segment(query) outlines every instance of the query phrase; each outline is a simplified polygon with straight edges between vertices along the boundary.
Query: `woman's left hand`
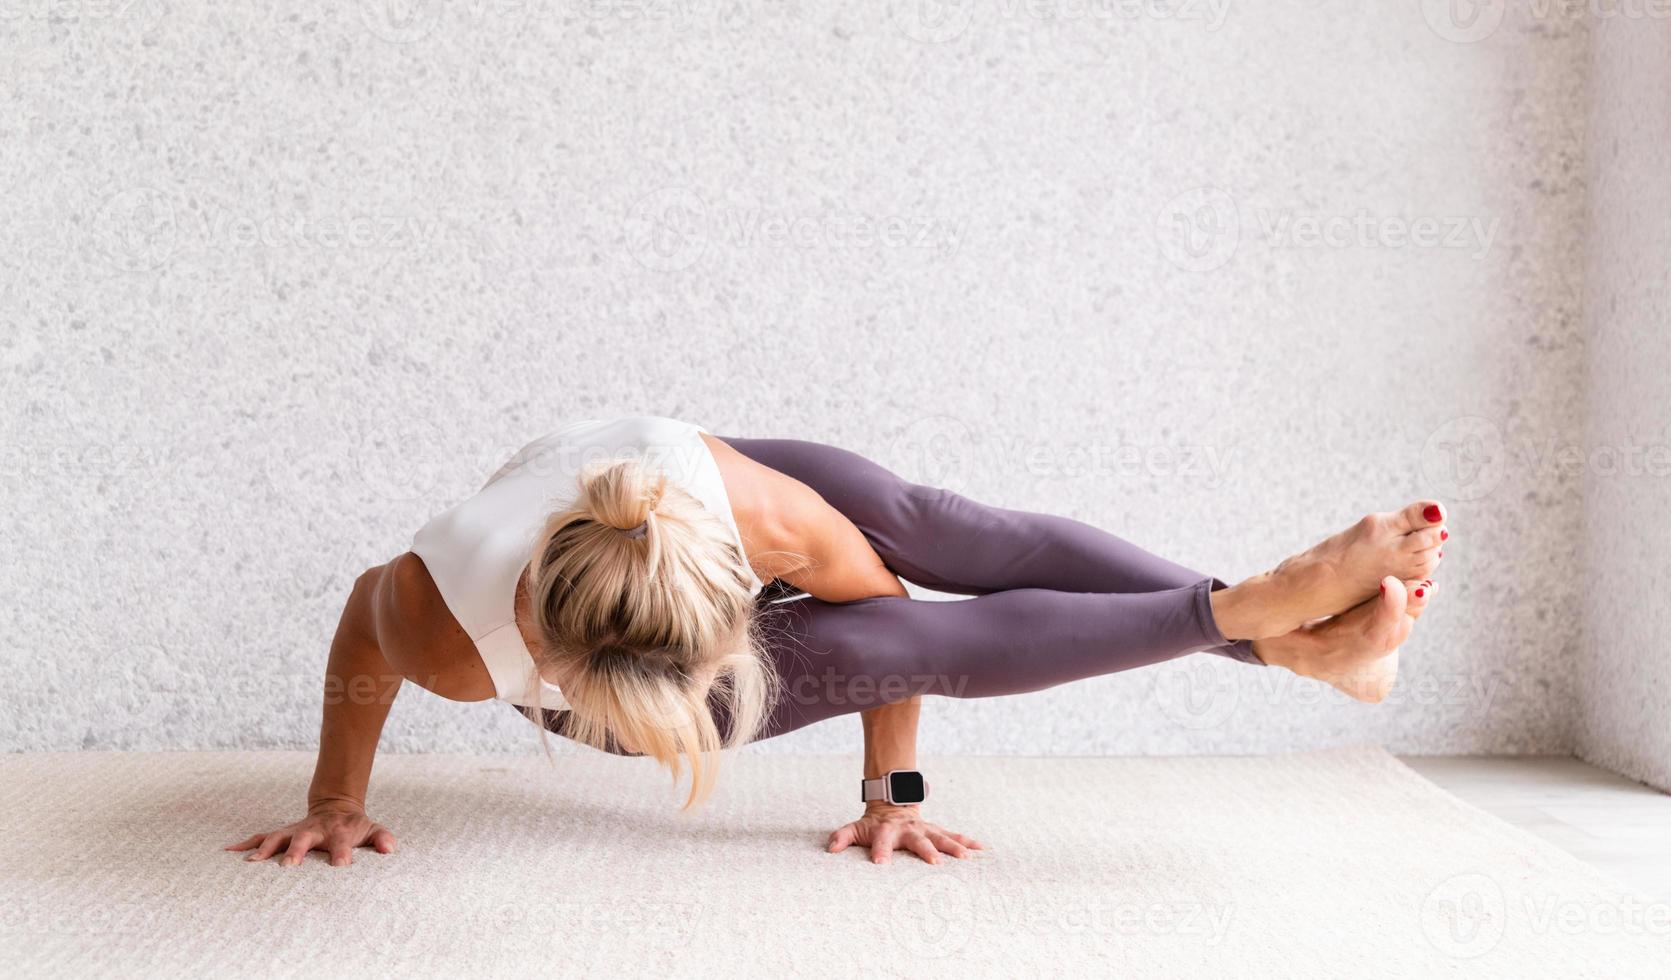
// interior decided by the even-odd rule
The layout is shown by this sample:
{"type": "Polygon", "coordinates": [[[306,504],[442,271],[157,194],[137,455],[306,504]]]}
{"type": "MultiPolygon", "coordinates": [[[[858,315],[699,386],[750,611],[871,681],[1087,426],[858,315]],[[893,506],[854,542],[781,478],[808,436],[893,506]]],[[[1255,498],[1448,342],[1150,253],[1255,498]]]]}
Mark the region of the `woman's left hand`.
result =
{"type": "Polygon", "coordinates": [[[922,819],[917,806],[900,806],[879,803],[868,805],[864,816],[838,829],[831,835],[827,849],[829,853],[839,852],[854,844],[870,849],[872,863],[890,864],[894,850],[904,850],[913,853],[929,864],[938,864],[941,853],[962,859],[972,850],[985,850],[984,845],[969,837],[949,831],[922,819]]]}

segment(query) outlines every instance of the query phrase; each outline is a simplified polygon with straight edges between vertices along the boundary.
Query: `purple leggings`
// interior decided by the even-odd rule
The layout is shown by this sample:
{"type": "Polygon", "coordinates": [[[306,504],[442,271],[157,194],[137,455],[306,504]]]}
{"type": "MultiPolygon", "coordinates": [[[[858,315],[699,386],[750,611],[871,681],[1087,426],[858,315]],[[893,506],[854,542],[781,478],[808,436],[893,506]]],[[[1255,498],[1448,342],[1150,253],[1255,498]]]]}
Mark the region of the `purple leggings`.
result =
{"type": "MultiPolygon", "coordinates": [[[[1207,651],[1259,665],[1250,642],[1228,642],[1213,621],[1208,594],[1224,584],[1155,556],[1105,532],[1071,519],[986,506],[946,490],[912,484],[852,452],[807,441],[720,437],[744,455],[808,485],[857,526],[887,566],[902,578],[932,590],[976,596],[964,601],[926,601],[888,596],[835,604],[808,597],[779,602],[787,592],[776,582],[761,594],[760,614],[765,648],[774,661],[782,686],[777,706],[760,738],[781,734],[827,719],[922,695],[976,698],[1023,693],[1170,660],[1190,652],[1207,651]]],[[[547,727],[561,731],[562,712],[546,712],[547,727]]],[[[715,719],[726,729],[722,710],[715,719]]]]}

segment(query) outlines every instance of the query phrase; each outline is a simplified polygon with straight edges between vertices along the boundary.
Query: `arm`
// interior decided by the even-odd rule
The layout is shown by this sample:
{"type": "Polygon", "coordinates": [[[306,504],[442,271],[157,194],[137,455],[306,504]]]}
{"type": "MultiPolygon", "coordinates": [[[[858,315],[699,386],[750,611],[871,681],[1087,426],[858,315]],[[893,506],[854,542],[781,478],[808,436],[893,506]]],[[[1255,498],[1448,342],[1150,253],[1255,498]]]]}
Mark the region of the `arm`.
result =
{"type": "Polygon", "coordinates": [[[317,808],[344,807],[363,811],[376,749],[386,719],[404,678],[390,667],[377,640],[374,610],[375,597],[383,579],[384,568],[374,569],[359,577],[343,613],[330,650],[326,674],[319,751],[307,799],[310,815],[317,808]]]}
{"type": "Polygon", "coordinates": [[[375,753],[387,716],[405,678],[454,701],[486,700],[494,695],[492,682],[467,636],[452,618],[420,559],[409,553],[361,575],[347,603],[331,647],[326,676],[319,754],[308,798],[310,812],[320,806],[349,806],[363,811],[375,753]]]}
{"type": "MultiPolygon", "coordinates": [[[[882,596],[906,597],[906,591],[896,575],[888,569],[857,527],[810,489],[794,481],[780,489],[778,533],[782,551],[796,557],[772,572],[818,599],[839,602],[882,596]]],[[[924,821],[917,805],[899,806],[874,801],[867,804],[864,816],[833,833],[828,848],[834,853],[854,844],[870,847],[873,863],[889,863],[895,849],[908,849],[929,863],[937,863],[941,853],[965,858],[969,849],[981,849],[981,843],[924,821]]],[[[861,716],[864,738],[864,778],[875,778],[895,769],[917,769],[917,734],[921,700],[920,696],[864,711],[861,716]]]]}
{"type": "Polygon", "coordinates": [[[248,860],[263,861],[284,849],[281,865],[293,866],[312,849],[328,851],[332,866],[350,865],[354,848],[368,845],[385,854],[395,850],[396,840],[390,831],[366,817],[365,802],[377,745],[388,713],[404,679],[411,680],[454,700],[479,700],[492,695],[492,685],[478,657],[460,655],[471,644],[448,614],[444,623],[436,620],[435,610],[444,608],[420,560],[409,553],[359,576],[343,611],[331,647],[325,677],[319,749],[305,818],[268,834],[256,834],[227,850],[249,851],[248,860]]]}

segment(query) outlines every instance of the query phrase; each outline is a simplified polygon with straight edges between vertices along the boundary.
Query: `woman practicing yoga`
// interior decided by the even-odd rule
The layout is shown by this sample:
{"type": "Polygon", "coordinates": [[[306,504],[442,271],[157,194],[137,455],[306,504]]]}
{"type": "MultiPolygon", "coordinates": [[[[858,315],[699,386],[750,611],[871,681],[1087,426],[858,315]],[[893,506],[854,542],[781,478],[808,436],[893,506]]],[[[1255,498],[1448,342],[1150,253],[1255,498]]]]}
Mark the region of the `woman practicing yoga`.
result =
{"type": "Polygon", "coordinates": [[[366,816],[364,804],[379,734],[402,678],[455,701],[505,700],[552,731],[607,751],[648,755],[690,780],[687,807],[713,791],[721,750],[849,713],[862,713],[865,815],[832,833],[829,850],[862,845],[882,864],[899,848],[932,862],[982,845],[920,818],[926,784],[915,768],[919,699],[926,694],[973,698],[1028,692],[1204,651],[1321,680],[1360,700],[1379,701],[1395,681],[1398,648],[1429,600],[1446,533],[1442,505],[1428,500],[1373,516],[1233,588],[1074,520],[980,505],[946,490],[911,484],[851,452],[799,440],[715,438],[697,425],[643,416],[571,425],[522,449],[479,492],[421,528],[410,551],[358,577],[331,645],[320,747],[304,820],[228,847],[293,866],[315,848],[345,866],[357,846],[393,851],[395,837],[366,816]],[[909,600],[899,579],[976,598],[952,602],[909,600]]]}

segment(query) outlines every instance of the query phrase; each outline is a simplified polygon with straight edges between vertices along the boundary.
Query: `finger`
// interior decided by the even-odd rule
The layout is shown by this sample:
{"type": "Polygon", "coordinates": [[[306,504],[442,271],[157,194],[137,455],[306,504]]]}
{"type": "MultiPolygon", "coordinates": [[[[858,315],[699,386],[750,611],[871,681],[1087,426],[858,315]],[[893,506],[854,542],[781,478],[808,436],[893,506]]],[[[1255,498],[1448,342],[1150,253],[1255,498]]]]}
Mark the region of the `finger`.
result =
{"type": "Polygon", "coordinates": [[[925,833],[916,830],[904,836],[903,841],[907,849],[929,864],[938,864],[940,859],[939,851],[925,833]]]}
{"type": "Polygon", "coordinates": [[[935,847],[947,854],[960,859],[967,857],[968,849],[953,838],[949,833],[942,831],[929,831],[929,837],[935,847]]]}
{"type": "Polygon", "coordinates": [[[871,846],[871,857],[872,863],[882,865],[891,864],[893,852],[898,842],[898,830],[885,826],[878,831],[871,846]]]}
{"type": "Polygon", "coordinates": [[[394,835],[385,827],[375,824],[366,841],[380,854],[393,854],[397,848],[397,841],[394,835]]]}
{"type": "Polygon", "coordinates": [[[853,825],[849,824],[842,827],[831,834],[827,848],[827,853],[839,853],[855,842],[857,835],[853,825]]]}
{"type": "Polygon", "coordinates": [[[266,835],[257,833],[253,835],[242,842],[226,846],[223,850],[230,851],[247,851],[259,846],[263,839],[266,835]]]}
{"type": "Polygon", "coordinates": [[[987,847],[982,843],[968,836],[955,832],[945,831],[946,834],[954,840],[966,847],[973,850],[983,850],[987,847]]]}
{"type": "Polygon", "coordinates": [[[278,831],[266,835],[263,841],[258,849],[246,857],[246,860],[255,861],[264,861],[273,856],[290,838],[290,833],[286,831],[278,831]]]}
{"type": "Polygon", "coordinates": [[[353,864],[352,849],[346,841],[337,840],[329,842],[329,862],[332,867],[342,867],[353,864]]]}
{"type": "Polygon", "coordinates": [[[301,831],[294,836],[281,862],[281,866],[294,866],[299,864],[314,845],[322,841],[322,835],[313,831],[301,831]]]}

